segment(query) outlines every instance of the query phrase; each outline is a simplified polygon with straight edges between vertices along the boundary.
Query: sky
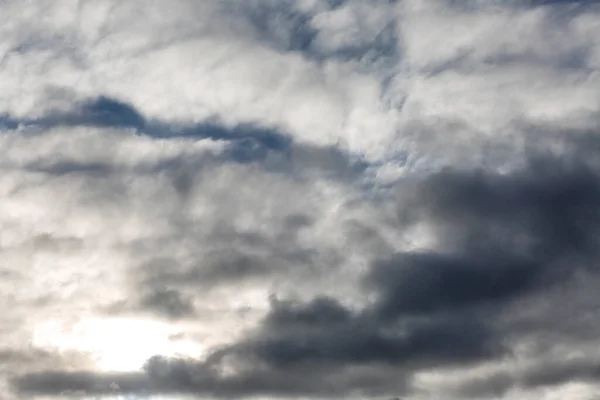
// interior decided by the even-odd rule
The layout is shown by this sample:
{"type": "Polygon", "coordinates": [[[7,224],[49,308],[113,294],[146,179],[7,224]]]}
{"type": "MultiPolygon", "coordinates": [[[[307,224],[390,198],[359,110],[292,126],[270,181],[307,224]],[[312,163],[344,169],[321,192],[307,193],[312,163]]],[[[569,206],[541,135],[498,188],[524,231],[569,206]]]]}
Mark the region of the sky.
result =
{"type": "Polygon", "coordinates": [[[600,71],[600,2],[579,0],[5,0],[0,2],[0,392],[2,400],[133,399],[175,400],[214,399],[591,400],[600,398],[600,71]]]}

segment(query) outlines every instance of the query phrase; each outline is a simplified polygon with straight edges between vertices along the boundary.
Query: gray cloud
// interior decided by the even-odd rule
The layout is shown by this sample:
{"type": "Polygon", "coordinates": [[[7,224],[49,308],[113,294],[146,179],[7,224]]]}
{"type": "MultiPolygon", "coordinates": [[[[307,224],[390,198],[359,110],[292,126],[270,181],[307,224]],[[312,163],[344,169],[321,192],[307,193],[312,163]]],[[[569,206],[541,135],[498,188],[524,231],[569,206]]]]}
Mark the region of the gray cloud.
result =
{"type": "Polygon", "coordinates": [[[329,398],[403,395],[410,399],[591,399],[598,393],[597,314],[600,165],[598,131],[599,8],[587,1],[395,1],[327,0],[172,1],[167,8],[159,2],[81,1],[2,2],[0,9],[0,253],[0,395],[3,399],[108,397],[113,394],[236,397],[256,396],[329,398]]]}
{"type": "MultiPolygon", "coordinates": [[[[211,119],[198,123],[173,123],[145,118],[135,107],[120,100],[104,96],[83,100],[69,110],[54,110],[39,118],[26,118],[16,119],[7,115],[0,120],[6,121],[3,128],[8,132],[16,133],[22,128],[33,134],[59,128],[87,127],[131,130],[137,134],[154,139],[171,140],[188,140],[192,141],[209,140],[226,144],[219,160],[243,163],[260,163],[270,170],[294,174],[325,172],[334,178],[352,181],[361,179],[360,174],[371,165],[359,154],[351,154],[337,146],[321,146],[294,141],[290,135],[275,128],[265,127],[252,123],[243,123],[230,127],[215,119],[211,119]]],[[[118,171],[118,167],[108,162],[96,162],[68,160],[58,161],[37,160],[23,167],[27,170],[52,174],[82,173],[104,175],[118,171]]],[[[137,166],[141,171],[152,172],[162,168],[176,170],[179,163],[182,170],[189,170],[208,160],[204,154],[201,161],[188,157],[184,160],[178,159],[171,159],[157,165],[137,166]]],[[[177,176],[175,184],[178,190],[185,190],[187,175],[177,176]]]]}
{"type": "Polygon", "coordinates": [[[228,397],[236,397],[246,395],[250,393],[266,395],[336,395],[340,393],[372,395],[387,391],[393,392],[403,388],[405,384],[401,376],[390,376],[389,372],[376,367],[366,368],[361,371],[345,371],[345,374],[336,374],[319,367],[310,369],[298,368],[295,372],[271,370],[266,371],[259,367],[255,368],[246,375],[237,377],[219,377],[219,373],[209,370],[203,365],[183,360],[171,360],[158,357],[148,360],[144,373],[124,374],[109,374],[41,372],[20,377],[14,383],[23,393],[66,394],[78,392],[82,395],[149,394],[189,394],[228,397]],[[389,385],[393,378],[395,385],[389,385]]]}
{"type": "Polygon", "coordinates": [[[195,315],[194,306],[188,298],[175,289],[160,289],[144,294],[139,305],[142,310],[147,309],[155,312],[160,315],[173,319],[184,317],[189,317],[195,315]]]}
{"type": "Polygon", "coordinates": [[[376,286],[380,294],[378,313],[385,318],[396,318],[404,314],[424,314],[455,309],[497,300],[503,300],[531,290],[542,271],[540,266],[530,261],[513,258],[501,252],[495,253],[490,252],[485,254],[471,253],[464,257],[431,253],[398,255],[387,261],[377,263],[368,279],[370,284],[376,286]]]}
{"type": "Polygon", "coordinates": [[[488,343],[484,326],[467,318],[442,318],[428,319],[423,321],[406,319],[400,324],[390,324],[374,315],[370,308],[357,313],[346,309],[334,300],[321,297],[306,304],[274,304],[270,314],[266,317],[263,330],[259,331],[257,338],[241,346],[241,352],[248,351],[276,366],[282,366],[299,363],[311,363],[356,364],[374,362],[415,367],[420,366],[467,362],[500,354],[502,349],[499,343],[488,343]]]}
{"type": "Polygon", "coordinates": [[[543,361],[539,361],[533,365],[522,368],[516,368],[511,371],[504,371],[492,373],[487,376],[469,380],[458,385],[455,391],[458,396],[465,396],[469,398],[477,398],[483,396],[505,396],[509,391],[519,388],[529,389],[544,388],[555,389],[568,382],[597,382],[600,377],[599,363],[597,359],[591,358],[579,358],[568,360],[555,359],[543,361]]]}
{"type": "MultiPolygon", "coordinates": [[[[205,361],[160,357],[149,362],[150,384],[145,375],[138,375],[132,386],[115,378],[122,392],[173,392],[213,394],[343,395],[362,389],[378,394],[412,393],[411,384],[394,385],[395,378],[377,380],[379,388],[350,382],[370,382],[374,369],[385,376],[402,375],[409,383],[413,374],[432,368],[459,368],[519,357],[513,345],[523,338],[544,335],[544,319],[525,327],[498,317],[516,312],[520,301],[546,296],[551,302],[553,288],[574,280],[581,273],[595,276],[600,220],[596,209],[600,203],[600,181],[594,164],[595,150],[577,145],[564,155],[540,158],[535,152],[524,168],[508,173],[443,171],[416,181],[411,191],[398,199],[396,229],[403,231],[423,223],[433,226],[435,248],[398,252],[385,259],[376,256],[362,278],[367,293],[373,294],[371,302],[351,306],[331,296],[317,296],[307,300],[271,300],[266,314],[258,322],[257,327],[232,343],[215,347],[205,361]],[[337,383],[329,386],[308,371],[316,371],[337,383]],[[152,378],[159,370],[163,378],[152,378]]],[[[265,236],[221,230],[221,239],[237,246],[217,256],[215,264],[205,257],[201,267],[187,268],[167,259],[140,266],[143,279],[136,282],[141,307],[172,319],[193,317],[193,307],[180,290],[214,286],[220,281],[248,282],[250,276],[269,278],[278,273],[290,278],[290,271],[278,266],[266,267],[280,256],[283,243],[293,248],[299,230],[313,228],[306,216],[290,215],[285,217],[274,245],[265,236]],[[235,251],[245,246],[249,249],[266,247],[268,256],[261,263],[235,251]]],[[[527,370],[522,376],[506,378],[502,376],[464,385],[459,392],[468,395],[504,393],[512,387],[535,388],[564,383],[574,379],[596,380],[593,364],[527,370]]],[[[104,375],[73,375],[69,373],[52,372],[22,376],[15,381],[22,390],[53,393],[68,389],[100,393],[94,387],[106,383],[104,375]]],[[[565,331],[561,343],[576,345],[581,341],[573,332],[565,331]]]]}

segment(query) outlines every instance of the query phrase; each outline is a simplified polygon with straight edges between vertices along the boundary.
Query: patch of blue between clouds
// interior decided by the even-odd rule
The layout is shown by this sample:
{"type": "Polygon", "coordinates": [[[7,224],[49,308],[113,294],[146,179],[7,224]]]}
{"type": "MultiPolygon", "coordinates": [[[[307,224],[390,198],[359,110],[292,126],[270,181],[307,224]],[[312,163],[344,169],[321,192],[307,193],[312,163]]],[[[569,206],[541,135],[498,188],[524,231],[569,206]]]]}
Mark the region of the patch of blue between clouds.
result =
{"type": "MultiPolygon", "coordinates": [[[[374,36],[367,38],[363,41],[354,41],[346,43],[332,49],[324,49],[318,45],[320,31],[311,24],[311,20],[314,16],[313,12],[299,10],[294,0],[283,0],[267,2],[256,2],[251,0],[243,2],[236,1],[230,2],[224,2],[222,6],[227,13],[239,15],[251,25],[258,34],[258,38],[264,45],[284,53],[297,52],[307,59],[318,62],[333,60],[354,61],[359,62],[358,69],[383,69],[396,65],[400,57],[400,44],[397,38],[395,21],[391,21],[381,28],[374,36]]],[[[331,11],[342,7],[349,1],[345,0],[321,0],[320,6],[331,11]]],[[[398,0],[381,0],[382,5],[386,3],[393,4],[398,0]]]]}
{"type": "MultiPolygon", "coordinates": [[[[40,132],[57,127],[97,127],[130,130],[139,135],[163,140],[178,139],[199,140],[208,139],[227,142],[226,150],[222,155],[222,161],[240,163],[259,163],[265,168],[271,171],[293,175],[310,170],[318,171],[331,179],[348,181],[370,190],[377,186],[369,176],[384,163],[368,161],[359,154],[352,154],[338,146],[320,146],[294,142],[292,137],[274,128],[245,123],[228,127],[211,120],[190,124],[178,124],[157,120],[148,120],[133,105],[105,96],[101,96],[84,102],[73,110],[53,113],[39,118],[17,118],[5,113],[0,115],[0,133],[40,132]]],[[[45,166],[43,170],[50,173],[67,173],[71,170],[102,173],[111,170],[109,166],[92,165],[80,166],[63,164],[49,168],[45,166]]],[[[407,157],[401,156],[394,159],[395,164],[406,162],[407,157]]]]}

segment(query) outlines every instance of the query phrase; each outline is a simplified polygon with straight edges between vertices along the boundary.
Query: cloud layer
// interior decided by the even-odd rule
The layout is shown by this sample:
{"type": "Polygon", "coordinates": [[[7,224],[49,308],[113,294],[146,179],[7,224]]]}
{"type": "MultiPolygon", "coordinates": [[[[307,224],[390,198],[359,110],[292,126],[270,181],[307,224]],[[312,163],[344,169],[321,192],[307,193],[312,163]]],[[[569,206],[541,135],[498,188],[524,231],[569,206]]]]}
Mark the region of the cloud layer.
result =
{"type": "Polygon", "coordinates": [[[0,302],[0,397],[10,399],[51,399],[170,395],[177,399],[216,397],[326,398],[388,396],[412,399],[593,399],[600,388],[597,307],[600,213],[600,156],[599,127],[600,8],[582,1],[464,1],[265,0],[237,1],[41,1],[4,1],[0,7],[0,302]]]}

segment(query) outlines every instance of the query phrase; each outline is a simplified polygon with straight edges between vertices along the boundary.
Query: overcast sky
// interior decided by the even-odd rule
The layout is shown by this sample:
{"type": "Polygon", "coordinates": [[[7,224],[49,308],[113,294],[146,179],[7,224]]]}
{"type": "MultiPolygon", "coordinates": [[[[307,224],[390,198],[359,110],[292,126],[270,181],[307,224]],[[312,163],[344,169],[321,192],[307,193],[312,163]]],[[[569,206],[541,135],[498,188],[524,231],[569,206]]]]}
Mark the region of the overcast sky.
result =
{"type": "Polygon", "coordinates": [[[0,398],[4,400],[127,399],[182,400],[248,398],[276,399],[537,400],[595,400],[600,391],[600,5],[591,0],[6,0],[0,2],[0,398]]]}

